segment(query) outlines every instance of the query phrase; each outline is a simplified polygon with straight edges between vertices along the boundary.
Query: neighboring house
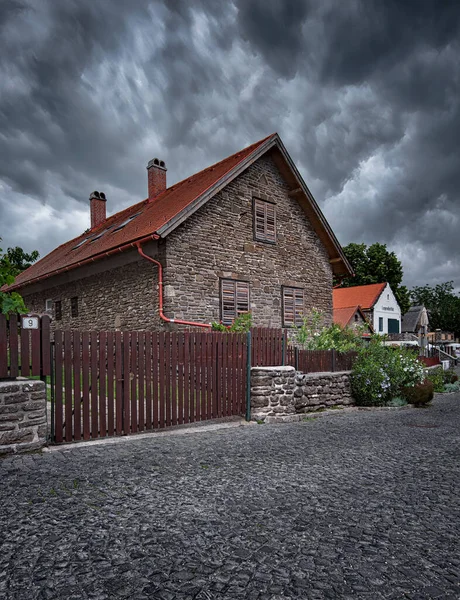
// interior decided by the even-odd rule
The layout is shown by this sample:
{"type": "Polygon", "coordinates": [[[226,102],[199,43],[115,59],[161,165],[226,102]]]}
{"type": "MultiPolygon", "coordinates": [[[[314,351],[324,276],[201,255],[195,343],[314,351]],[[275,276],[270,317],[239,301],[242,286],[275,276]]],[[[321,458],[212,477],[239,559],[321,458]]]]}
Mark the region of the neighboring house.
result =
{"type": "Polygon", "coordinates": [[[335,296],[336,298],[335,290],[333,290],[333,322],[344,328],[346,327],[354,329],[358,327],[363,328],[363,334],[372,334],[374,330],[370,322],[367,320],[365,315],[359,306],[355,306],[336,308],[335,303],[335,296]]]}
{"type": "Polygon", "coordinates": [[[371,324],[376,333],[385,334],[400,333],[401,329],[401,313],[399,305],[388,283],[381,283],[377,284],[373,284],[343,288],[336,288],[333,290],[334,298],[334,310],[352,307],[360,307],[362,311],[371,324]]]}
{"type": "Polygon", "coordinates": [[[206,326],[214,320],[229,324],[240,314],[251,310],[255,326],[286,327],[301,324],[302,315],[313,308],[321,309],[332,322],[332,275],[350,275],[351,269],[336,238],[277,134],[274,134],[167,189],[165,163],[155,158],[148,165],[148,198],[106,219],[107,199],[103,193],[94,192],[90,197],[91,228],[78,237],[60,246],[21,274],[8,289],[20,291],[30,312],[52,311],[55,327],[78,329],[168,329],[169,324],[206,326]]]}
{"type": "Polygon", "coordinates": [[[427,336],[429,323],[428,312],[424,306],[413,306],[402,316],[401,333],[407,336],[413,336],[418,342],[421,347],[425,348],[427,344],[427,336]]]}

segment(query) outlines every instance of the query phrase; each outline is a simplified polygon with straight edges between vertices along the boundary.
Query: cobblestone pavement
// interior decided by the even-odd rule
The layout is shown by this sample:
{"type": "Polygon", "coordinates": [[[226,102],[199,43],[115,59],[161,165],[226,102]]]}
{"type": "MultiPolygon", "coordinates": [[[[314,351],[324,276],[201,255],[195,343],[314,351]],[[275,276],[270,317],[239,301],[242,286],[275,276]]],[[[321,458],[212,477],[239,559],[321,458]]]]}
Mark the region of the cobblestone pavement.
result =
{"type": "Polygon", "coordinates": [[[460,438],[460,395],[438,396],[430,408],[342,413],[292,424],[251,426],[189,435],[135,440],[129,443],[58,450],[40,455],[7,458],[0,461],[0,597],[6,599],[190,599],[255,598],[276,600],[281,598],[402,599],[460,599],[460,503],[459,480],[460,438]]]}

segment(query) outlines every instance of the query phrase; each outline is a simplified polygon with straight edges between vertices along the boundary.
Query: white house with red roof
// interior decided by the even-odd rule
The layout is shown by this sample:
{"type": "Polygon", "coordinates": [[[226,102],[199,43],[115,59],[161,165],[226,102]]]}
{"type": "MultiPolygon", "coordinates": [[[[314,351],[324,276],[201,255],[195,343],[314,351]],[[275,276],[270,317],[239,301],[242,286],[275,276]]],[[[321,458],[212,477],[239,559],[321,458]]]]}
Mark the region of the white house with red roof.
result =
{"type": "Polygon", "coordinates": [[[343,288],[335,288],[333,291],[333,299],[334,315],[345,313],[345,309],[349,309],[350,314],[355,311],[359,308],[372,325],[375,332],[380,334],[401,333],[401,311],[399,305],[391,288],[388,283],[379,283],[360,286],[356,286],[343,288]]]}

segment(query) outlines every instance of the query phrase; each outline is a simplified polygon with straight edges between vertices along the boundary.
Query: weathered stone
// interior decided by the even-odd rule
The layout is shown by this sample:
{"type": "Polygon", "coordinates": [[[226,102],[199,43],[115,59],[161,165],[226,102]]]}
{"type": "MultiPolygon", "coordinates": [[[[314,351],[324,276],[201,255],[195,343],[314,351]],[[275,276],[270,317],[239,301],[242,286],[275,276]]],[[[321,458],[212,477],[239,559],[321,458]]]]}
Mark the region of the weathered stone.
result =
{"type": "Polygon", "coordinates": [[[34,437],[33,431],[28,430],[15,430],[2,433],[0,437],[0,444],[4,445],[11,444],[23,443],[28,442],[32,442],[34,437]]]}
{"type": "Polygon", "coordinates": [[[45,406],[45,401],[44,399],[42,400],[37,400],[26,402],[23,406],[23,410],[28,411],[38,410],[42,410],[45,406]]]}
{"type": "Polygon", "coordinates": [[[4,396],[4,403],[7,404],[13,404],[26,402],[29,398],[27,394],[25,393],[15,393],[17,394],[8,395],[4,396]]]}
{"type": "Polygon", "coordinates": [[[21,406],[14,404],[11,405],[0,405],[0,415],[5,415],[15,413],[19,411],[21,406]]]}

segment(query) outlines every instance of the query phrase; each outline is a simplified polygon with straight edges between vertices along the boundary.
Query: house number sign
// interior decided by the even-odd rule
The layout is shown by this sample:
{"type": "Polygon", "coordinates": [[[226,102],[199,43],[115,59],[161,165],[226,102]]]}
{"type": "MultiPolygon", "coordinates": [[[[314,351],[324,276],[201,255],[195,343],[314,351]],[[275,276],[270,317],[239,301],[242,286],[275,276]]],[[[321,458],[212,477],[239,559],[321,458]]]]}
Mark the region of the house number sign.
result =
{"type": "Polygon", "coordinates": [[[38,329],[39,327],[39,321],[38,317],[23,317],[22,320],[22,328],[25,329],[38,329]]]}

